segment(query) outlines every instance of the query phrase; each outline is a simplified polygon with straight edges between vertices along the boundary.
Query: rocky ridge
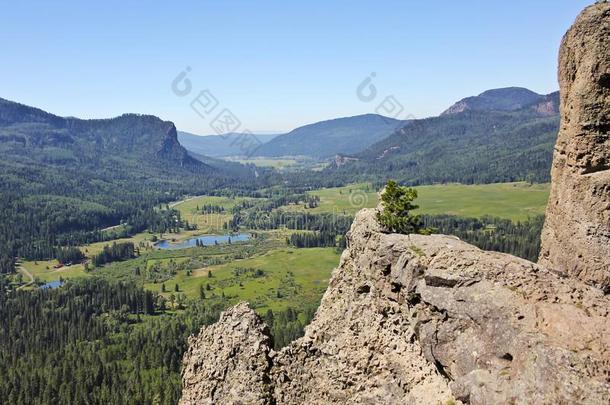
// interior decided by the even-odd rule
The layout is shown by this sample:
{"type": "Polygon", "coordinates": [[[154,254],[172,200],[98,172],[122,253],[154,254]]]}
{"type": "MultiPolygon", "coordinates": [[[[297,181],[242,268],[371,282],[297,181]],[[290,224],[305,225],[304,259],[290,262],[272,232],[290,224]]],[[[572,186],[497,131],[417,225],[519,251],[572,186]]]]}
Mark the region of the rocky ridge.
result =
{"type": "Polygon", "coordinates": [[[457,102],[439,115],[444,116],[458,114],[467,111],[515,111],[527,107],[531,107],[537,110],[539,104],[549,104],[547,115],[554,113],[552,103],[557,96],[556,92],[546,95],[538,94],[525,88],[513,87],[504,88],[488,90],[476,96],[468,97],[457,102]]]}

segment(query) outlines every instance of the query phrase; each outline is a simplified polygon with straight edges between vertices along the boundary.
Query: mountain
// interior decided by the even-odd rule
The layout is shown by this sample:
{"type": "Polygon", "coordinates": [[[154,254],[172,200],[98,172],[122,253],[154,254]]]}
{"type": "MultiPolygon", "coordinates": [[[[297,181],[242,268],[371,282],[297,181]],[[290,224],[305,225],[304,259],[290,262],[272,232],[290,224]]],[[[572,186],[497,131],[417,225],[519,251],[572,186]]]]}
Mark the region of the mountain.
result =
{"type": "MultiPolygon", "coordinates": [[[[338,181],[351,180],[382,181],[387,178],[393,178],[411,184],[446,182],[479,183],[502,182],[522,180],[546,182],[549,178],[553,147],[559,127],[559,101],[558,92],[549,95],[536,97],[534,103],[529,103],[518,109],[514,109],[515,103],[509,107],[508,101],[495,104],[497,110],[492,110],[490,105],[483,107],[479,103],[477,109],[468,108],[461,112],[445,113],[437,117],[411,121],[393,134],[340,164],[334,165],[322,173],[322,177],[333,178],[338,181]]],[[[490,94],[513,94],[512,89],[506,92],[493,90],[490,94]]]]}
{"type": "Polygon", "coordinates": [[[231,133],[223,135],[213,135],[201,136],[182,131],[178,131],[178,141],[188,150],[195,153],[211,157],[218,157],[237,156],[251,154],[257,148],[275,138],[278,134],[251,134],[231,133]],[[246,150],[242,140],[244,136],[252,139],[253,143],[248,143],[249,146],[254,145],[252,150],[246,150]]]}
{"type": "Polygon", "coordinates": [[[483,92],[479,95],[465,98],[459,101],[444,111],[441,115],[449,115],[467,111],[512,111],[520,109],[528,105],[544,101],[546,96],[538,94],[526,88],[514,87],[494,89],[483,92]]]}
{"type": "Polygon", "coordinates": [[[280,135],[263,145],[254,153],[258,156],[307,156],[315,158],[327,158],[339,154],[350,154],[357,153],[378,141],[390,135],[395,129],[404,125],[404,121],[394,119],[374,114],[367,114],[356,116],[336,119],[319,122],[297,128],[286,134],[280,135]]]}
{"type": "Polygon", "coordinates": [[[189,166],[195,170],[204,168],[202,164],[189,156],[187,151],[178,142],[177,133],[173,123],[160,120],[156,117],[147,115],[126,114],[116,118],[106,119],[83,120],[74,118],[63,118],[35,108],[6,100],[0,98],[0,153],[22,158],[26,161],[35,161],[41,163],[69,164],[92,163],[103,164],[110,161],[137,160],[144,164],[154,159],[161,164],[182,166],[189,166]]]}
{"type": "Polygon", "coordinates": [[[103,239],[99,229],[125,222],[130,233],[167,222],[155,208],[159,204],[177,199],[186,194],[202,194],[226,187],[246,189],[253,184],[254,170],[245,167],[238,174],[234,163],[228,171],[217,160],[204,163],[193,157],[179,144],[174,124],[149,115],[126,114],[116,118],[87,120],[60,117],[26,105],[0,99],[0,220],[0,263],[10,261],[16,256],[43,260],[52,256],[57,245],[80,244],[103,239]]]}

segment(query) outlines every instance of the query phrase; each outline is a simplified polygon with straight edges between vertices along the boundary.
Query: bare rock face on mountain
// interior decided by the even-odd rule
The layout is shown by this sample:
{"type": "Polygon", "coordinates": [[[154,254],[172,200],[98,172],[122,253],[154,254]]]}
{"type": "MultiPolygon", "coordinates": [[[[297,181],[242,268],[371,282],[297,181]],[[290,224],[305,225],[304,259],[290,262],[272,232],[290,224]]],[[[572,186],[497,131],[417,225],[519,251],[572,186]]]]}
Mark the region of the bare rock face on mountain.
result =
{"type": "Polygon", "coordinates": [[[373,210],[363,210],[358,215],[348,235],[349,248],[343,253],[339,268],[335,271],[314,320],[306,329],[305,336],[278,352],[271,351],[269,338],[256,315],[242,304],[226,312],[217,324],[203,329],[198,337],[191,340],[191,348],[185,357],[183,404],[208,403],[322,404],[327,403],[412,403],[443,404],[452,399],[470,404],[514,403],[608,403],[610,399],[610,299],[599,290],[560,276],[540,266],[509,255],[482,251],[453,237],[387,234],[381,232],[373,210]]]}
{"type": "Polygon", "coordinates": [[[561,127],[555,151],[552,172],[552,189],[546,215],[546,221],[542,237],[542,249],[539,262],[547,267],[575,276],[581,280],[606,290],[610,290],[610,3],[601,3],[587,8],[580,16],[564,38],[560,52],[559,73],[561,100],[561,127]]]}

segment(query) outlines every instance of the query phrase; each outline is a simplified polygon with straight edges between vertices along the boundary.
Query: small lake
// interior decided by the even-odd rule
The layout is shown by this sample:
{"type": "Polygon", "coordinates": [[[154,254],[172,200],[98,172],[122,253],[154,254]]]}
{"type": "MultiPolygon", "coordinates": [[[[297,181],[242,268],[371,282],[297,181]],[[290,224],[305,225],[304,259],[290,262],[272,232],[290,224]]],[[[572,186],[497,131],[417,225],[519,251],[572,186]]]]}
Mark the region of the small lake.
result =
{"type": "Polygon", "coordinates": [[[247,233],[239,233],[241,234],[225,235],[202,235],[180,242],[174,243],[166,240],[158,242],[155,246],[160,249],[182,249],[196,247],[198,239],[201,245],[206,246],[210,246],[218,244],[223,244],[227,243],[247,241],[251,239],[251,235],[247,233]]]}
{"type": "Polygon", "coordinates": [[[64,283],[64,282],[56,280],[57,281],[52,281],[48,282],[40,287],[40,289],[55,289],[61,287],[64,283]]]}

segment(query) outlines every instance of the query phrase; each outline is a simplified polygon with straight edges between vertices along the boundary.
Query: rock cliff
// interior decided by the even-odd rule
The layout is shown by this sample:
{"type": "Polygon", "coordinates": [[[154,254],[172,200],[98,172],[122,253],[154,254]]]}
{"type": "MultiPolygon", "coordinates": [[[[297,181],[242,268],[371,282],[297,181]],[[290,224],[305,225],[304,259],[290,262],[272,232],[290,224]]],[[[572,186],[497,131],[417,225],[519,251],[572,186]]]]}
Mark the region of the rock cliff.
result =
{"type": "MultiPolygon", "coordinates": [[[[578,204],[563,226],[582,226],[589,231],[588,238],[572,229],[574,239],[556,239],[557,248],[543,254],[547,267],[508,255],[483,251],[450,236],[384,234],[375,218],[375,210],[360,210],[347,236],[348,243],[312,323],[306,329],[304,336],[278,352],[272,350],[268,329],[246,303],[227,310],[217,324],[202,329],[199,335],[191,338],[184,360],[182,404],[317,404],[338,403],[371,404],[441,404],[458,403],[481,404],[565,404],[610,404],[610,295],[569,275],[604,285],[593,266],[579,271],[558,266],[565,259],[553,260],[562,244],[588,266],[605,258],[597,239],[604,235],[608,209],[607,102],[607,90],[595,88],[606,97],[594,105],[583,102],[590,97],[579,92],[592,90],[584,82],[601,79],[584,74],[595,67],[587,62],[580,69],[581,54],[594,55],[586,50],[588,43],[607,60],[610,53],[602,45],[597,26],[607,21],[609,5],[601,4],[587,8],[563,43],[560,73],[574,78],[562,77],[562,130],[555,159],[553,194],[559,208],[566,200],[578,204]],[[588,204],[578,200],[569,188],[581,186],[591,194],[588,204]],[[565,108],[589,114],[587,124],[565,108]],[[590,33],[573,43],[569,38],[582,30],[590,33]],[[580,125],[580,136],[565,130],[580,125]],[[581,89],[574,93],[576,84],[564,87],[573,80],[577,80],[581,89]],[[603,118],[590,111],[607,112],[603,118]],[[586,257],[588,243],[593,254],[586,257]]],[[[545,246],[552,246],[548,234],[564,235],[557,217],[545,227],[545,246]]],[[[550,207],[551,218],[561,212],[550,207]]],[[[560,258],[573,259],[562,252],[560,258]]],[[[608,68],[598,60],[597,67],[608,68]]]]}
{"type": "Polygon", "coordinates": [[[610,290],[610,3],[599,3],[584,10],[564,37],[559,58],[559,74],[561,101],[561,124],[552,167],[552,187],[542,239],[542,248],[539,262],[547,267],[563,272],[606,290],[610,290]]]}

